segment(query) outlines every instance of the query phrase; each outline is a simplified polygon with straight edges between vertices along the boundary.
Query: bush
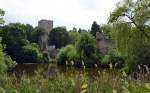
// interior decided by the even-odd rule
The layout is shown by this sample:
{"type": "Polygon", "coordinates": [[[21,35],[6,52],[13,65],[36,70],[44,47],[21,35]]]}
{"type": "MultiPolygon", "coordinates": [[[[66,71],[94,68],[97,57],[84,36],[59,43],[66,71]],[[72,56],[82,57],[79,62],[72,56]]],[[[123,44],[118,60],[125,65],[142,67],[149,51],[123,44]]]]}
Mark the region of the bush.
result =
{"type": "Polygon", "coordinates": [[[1,87],[0,88],[0,93],[6,93],[5,89],[1,87]]]}
{"type": "Polygon", "coordinates": [[[12,60],[10,56],[6,55],[5,56],[5,63],[7,66],[7,70],[11,70],[18,64],[16,62],[12,60]]]}
{"type": "Polygon", "coordinates": [[[59,54],[58,55],[58,62],[59,64],[63,64],[64,65],[66,61],[70,61],[69,62],[73,61],[75,62],[75,66],[79,67],[83,66],[83,61],[84,63],[84,65],[87,67],[91,67],[95,65],[93,64],[99,64],[99,62],[101,58],[101,54],[98,52],[96,52],[96,42],[94,36],[93,37],[90,33],[86,32],[81,32],[78,39],[74,41],[75,45],[68,45],[65,47],[61,49],[60,50],[59,54]]]}
{"type": "Polygon", "coordinates": [[[12,90],[11,93],[20,93],[16,90],[12,90]]]}
{"type": "Polygon", "coordinates": [[[114,68],[119,68],[123,67],[124,62],[124,58],[118,53],[119,52],[115,50],[111,50],[108,54],[104,55],[104,56],[101,62],[103,65],[107,65],[111,63],[112,64],[114,68]]]}
{"type": "Polygon", "coordinates": [[[57,56],[58,60],[58,63],[61,64],[65,64],[66,61],[76,61],[78,58],[78,56],[76,48],[72,45],[67,45],[67,46],[61,49],[60,50],[58,54],[58,58],[57,56]]]}
{"type": "Polygon", "coordinates": [[[84,59],[92,57],[96,52],[96,42],[94,36],[93,36],[87,32],[82,32],[80,38],[79,37],[76,43],[77,52],[79,53],[81,59],[84,59]]]}
{"type": "Polygon", "coordinates": [[[20,52],[20,59],[21,57],[20,62],[22,63],[35,62],[41,62],[42,56],[42,54],[39,50],[38,45],[34,43],[31,43],[28,45],[23,46],[20,52]]]}
{"type": "Polygon", "coordinates": [[[11,58],[11,57],[7,55],[3,52],[3,48],[1,43],[1,39],[0,42],[0,73],[4,73],[5,72],[9,69],[13,67],[14,67],[15,63],[11,58]]]}
{"type": "Polygon", "coordinates": [[[150,46],[143,46],[139,48],[138,48],[135,53],[134,56],[132,64],[129,64],[132,66],[129,68],[134,68],[138,66],[136,65],[148,65],[146,66],[150,67],[150,46]]]}

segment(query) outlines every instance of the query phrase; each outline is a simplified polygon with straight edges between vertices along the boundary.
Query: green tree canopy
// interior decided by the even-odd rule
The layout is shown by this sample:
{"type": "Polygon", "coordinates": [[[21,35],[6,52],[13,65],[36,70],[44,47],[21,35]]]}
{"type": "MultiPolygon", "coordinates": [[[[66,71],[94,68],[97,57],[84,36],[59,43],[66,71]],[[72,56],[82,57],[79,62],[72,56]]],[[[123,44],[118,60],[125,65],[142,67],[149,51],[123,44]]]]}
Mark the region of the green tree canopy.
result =
{"type": "MultiPolygon", "coordinates": [[[[122,55],[127,57],[127,60],[125,61],[129,62],[128,65],[131,65],[131,68],[137,64],[139,63],[135,58],[139,57],[139,55],[137,55],[137,51],[142,47],[145,47],[150,45],[150,35],[149,28],[150,30],[150,25],[148,24],[150,19],[150,1],[148,0],[135,0],[137,1],[129,0],[123,0],[123,2],[118,3],[117,7],[111,14],[109,19],[109,23],[113,23],[113,26],[115,33],[113,34],[116,41],[117,47],[117,48],[122,55]]],[[[140,55],[142,56],[142,51],[140,55]]]]}
{"type": "Polygon", "coordinates": [[[96,47],[96,42],[94,36],[93,36],[87,32],[82,32],[76,43],[76,47],[78,52],[80,55],[81,59],[88,58],[92,56],[94,53],[95,55],[96,47]]]}
{"type": "Polygon", "coordinates": [[[5,13],[1,8],[0,11],[0,24],[3,24],[4,22],[3,17],[5,13]]]}
{"type": "MultiPolygon", "coordinates": [[[[5,54],[3,50],[4,50],[2,43],[2,37],[0,37],[0,73],[1,75],[4,71],[5,72],[15,66],[15,62],[12,60],[10,56],[6,55],[6,52],[5,54]]],[[[2,15],[3,17],[4,15],[4,11],[0,9],[0,24],[3,24],[4,22],[2,15]]]]}
{"type": "Polygon", "coordinates": [[[100,27],[95,20],[92,25],[90,33],[95,37],[96,37],[96,33],[99,32],[101,32],[101,28],[100,27]]]}
{"type": "Polygon", "coordinates": [[[38,62],[41,61],[37,59],[41,59],[41,56],[38,55],[42,55],[39,50],[39,48],[37,44],[30,43],[31,34],[30,34],[33,29],[33,27],[29,25],[25,25],[20,23],[12,23],[7,25],[6,25],[2,27],[2,31],[1,33],[3,46],[4,45],[6,46],[5,49],[4,49],[7,54],[11,56],[11,58],[19,63],[20,61],[20,63],[33,62],[38,62]]]}
{"type": "Polygon", "coordinates": [[[54,45],[57,47],[55,48],[60,48],[65,46],[71,42],[70,39],[70,37],[66,29],[67,28],[60,27],[59,27],[52,29],[52,30],[49,35],[49,42],[48,40],[49,45],[54,45]]]}
{"type": "Polygon", "coordinates": [[[119,2],[116,9],[111,13],[109,20],[110,23],[115,22],[120,22],[127,23],[136,28],[138,30],[136,31],[141,31],[144,35],[148,37],[148,33],[147,35],[146,30],[150,30],[150,24],[149,26],[150,17],[150,1],[148,0],[135,0],[137,1],[129,0],[123,0],[123,2],[119,2]]]}

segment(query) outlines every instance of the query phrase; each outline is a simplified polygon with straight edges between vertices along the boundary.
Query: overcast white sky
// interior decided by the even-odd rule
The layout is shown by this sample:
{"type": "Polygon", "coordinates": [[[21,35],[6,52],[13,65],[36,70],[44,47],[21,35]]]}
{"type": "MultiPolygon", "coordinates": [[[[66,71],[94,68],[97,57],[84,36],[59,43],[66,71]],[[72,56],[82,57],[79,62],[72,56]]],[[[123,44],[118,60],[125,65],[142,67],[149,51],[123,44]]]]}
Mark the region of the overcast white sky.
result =
{"type": "Polygon", "coordinates": [[[121,0],[0,0],[0,8],[4,10],[5,12],[6,13],[4,18],[5,18],[6,23],[15,22],[27,23],[33,25],[33,26],[37,26],[38,20],[43,19],[53,20],[54,22],[54,26],[65,26],[69,29],[73,28],[74,27],[86,29],[90,29],[91,25],[94,20],[98,22],[97,23],[101,24],[106,23],[110,13],[115,7],[116,3],[121,0]]]}

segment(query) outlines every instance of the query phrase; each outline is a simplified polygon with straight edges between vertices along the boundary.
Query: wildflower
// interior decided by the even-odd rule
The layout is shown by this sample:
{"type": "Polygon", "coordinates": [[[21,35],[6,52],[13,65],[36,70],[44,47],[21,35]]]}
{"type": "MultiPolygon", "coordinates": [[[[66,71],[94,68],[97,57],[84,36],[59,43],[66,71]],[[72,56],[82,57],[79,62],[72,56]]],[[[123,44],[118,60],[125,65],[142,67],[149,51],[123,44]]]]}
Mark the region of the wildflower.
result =
{"type": "Polygon", "coordinates": [[[110,69],[114,68],[113,67],[111,62],[109,65],[110,69]]]}
{"type": "Polygon", "coordinates": [[[85,66],[83,66],[83,69],[85,69],[85,66]]]}
{"type": "Polygon", "coordinates": [[[16,90],[12,90],[11,93],[20,93],[16,90]]]}
{"type": "Polygon", "coordinates": [[[116,93],[118,92],[114,89],[113,88],[112,93],[116,93]]]}
{"type": "Polygon", "coordinates": [[[83,59],[82,61],[82,66],[85,66],[83,59]]]}
{"type": "Polygon", "coordinates": [[[127,77],[127,75],[123,70],[122,75],[123,77],[127,77]]]}
{"type": "Polygon", "coordinates": [[[87,82],[86,84],[85,82],[81,87],[82,91],[79,93],[84,93],[88,90],[86,90],[88,86],[87,82]]]}
{"type": "Polygon", "coordinates": [[[5,89],[1,87],[0,88],[0,93],[6,93],[5,89]]]}
{"type": "Polygon", "coordinates": [[[71,61],[71,65],[73,66],[74,65],[74,61],[71,61]]]}
{"type": "Polygon", "coordinates": [[[36,92],[37,93],[41,92],[37,89],[36,92]]]}
{"type": "Polygon", "coordinates": [[[66,59],[66,65],[68,65],[68,61],[66,59]]]}
{"type": "Polygon", "coordinates": [[[84,84],[83,84],[81,88],[84,89],[88,87],[88,84],[86,83],[84,84]]]}
{"type": "Polygon", "coordinates": [[[98,73],[100,76],[100,71],[98,69],[98,73]]]}
{"type": "Polygon", "coordinates": [[[130,91],[124,86],[122,86],[123,92],[124,93],[130,93],[130,91]]]}
{"type": "Polygon", "coordinates": [[[138,69],[141,70],[141,66],[139,65],[138,64],[138,69]]]}
{"type": "Polygon", "coordinates": [[[83,90],[79,93],[86,93],[87,90],[83,90]]]}
{"type": "Polygon", "coordinates": [[[148,74],[150,73],[149,70],[148,66],[146,65],[144,65],[145,68],[148,74]]]}
{"type": "Polygon", "coordinates": [[[75,84],[74,80],[71,80],[72,85],[75,86],[75,84]]]}
{"type": "Polygon", "coordinates": [[[95,68],[98,68],[98,65],[96,64],[94,64],[95,68]]]}
{"type": "Polygon", "coordinates": [[[148,89],[150,89],[150,83],[145,83],[145,87],[148,89]]]}

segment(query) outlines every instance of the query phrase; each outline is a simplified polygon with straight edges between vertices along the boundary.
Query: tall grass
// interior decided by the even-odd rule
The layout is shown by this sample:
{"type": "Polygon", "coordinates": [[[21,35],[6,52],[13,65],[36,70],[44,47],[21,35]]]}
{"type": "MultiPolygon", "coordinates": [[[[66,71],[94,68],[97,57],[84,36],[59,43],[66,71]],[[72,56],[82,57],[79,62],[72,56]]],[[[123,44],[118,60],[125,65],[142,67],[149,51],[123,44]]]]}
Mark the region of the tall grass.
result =
{"type": "Polygon", "coordinates": [[[87,73],[77,73],[67,76],[64,74],[59,74],[56,72],[52,74],[48,72],[43,72],[39,70],[36,73],[34,76],[30,76],[26,74],[24,74],[20,77],[18,77],[15,75],[7,75],[9,74],[0,75],[0,93],[150,93],[150,83],[143,80],[130,78],[131,77],[127,76],[125,72],[120,73],[115,71],[109,70],[98,71],[98,75],[97,76],[93,76],[92,78],[87,76],[87,73]]]}

